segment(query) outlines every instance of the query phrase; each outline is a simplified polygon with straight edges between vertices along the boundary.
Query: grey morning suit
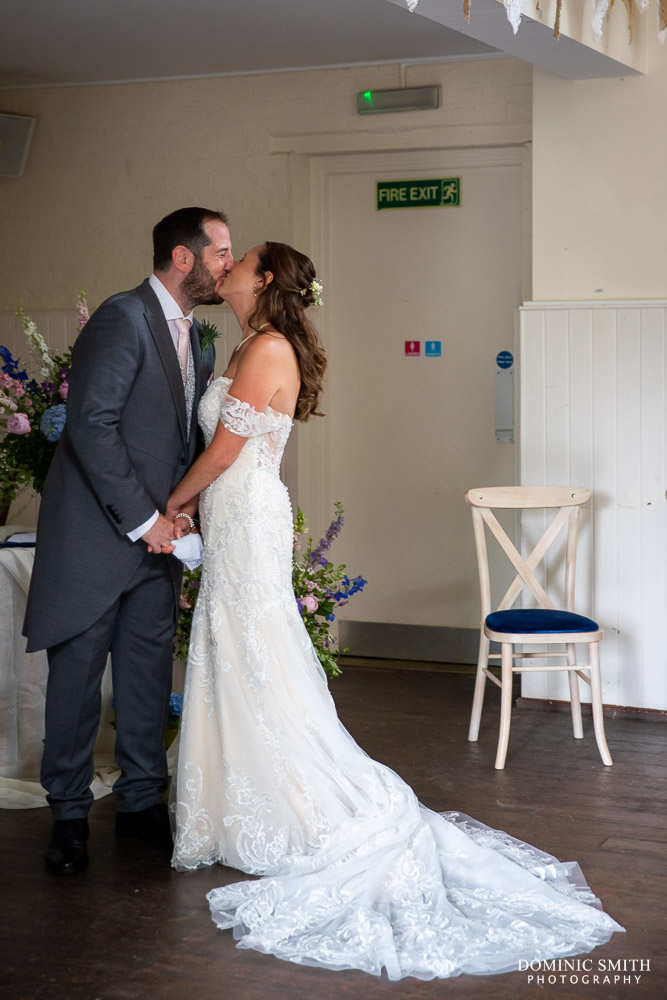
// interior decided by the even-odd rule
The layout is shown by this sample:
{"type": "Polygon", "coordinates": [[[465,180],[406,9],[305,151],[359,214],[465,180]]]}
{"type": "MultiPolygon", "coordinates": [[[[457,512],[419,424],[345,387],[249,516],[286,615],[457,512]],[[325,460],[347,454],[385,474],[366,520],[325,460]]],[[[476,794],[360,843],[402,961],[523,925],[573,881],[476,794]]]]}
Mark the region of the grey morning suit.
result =
{"type": "Polygon", "coordinates": [[[139,288],[110,297],[93,315],[74,344],[67,407],[67,421],[50,468],[40,508],[36,554],[24,627],[29,651],[47,648],[49,663],[42,781],[56,820],[86,817],[92,801],[93,751],[100,715],[100,687],[107,656],[111,651],[117,736],[115,756],[123,774],[114,787],[121,811],[137,811],[159,802],[168,779],[163,737],[171,684],[173,631],[176,623],[182,568],[176,557],[150,554],[144,541],[132,542],[126,534],[148,520],[156,508],[163,513],[170,493],[190,467],[202,445],[196,422],[197,406],[213,371],[214,348],[201,352],[199,323],[192,323],[191,346],[195,380],[191,432],[189,436],[183,379],[167,321],[147,280],[139,288]]]}

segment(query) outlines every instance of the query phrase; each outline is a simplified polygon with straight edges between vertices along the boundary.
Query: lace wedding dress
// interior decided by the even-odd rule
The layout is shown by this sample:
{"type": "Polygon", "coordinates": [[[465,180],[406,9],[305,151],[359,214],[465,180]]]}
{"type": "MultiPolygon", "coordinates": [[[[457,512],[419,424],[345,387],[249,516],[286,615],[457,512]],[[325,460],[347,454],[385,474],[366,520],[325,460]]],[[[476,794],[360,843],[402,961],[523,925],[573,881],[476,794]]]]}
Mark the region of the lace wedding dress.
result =
{"type": "Polygon", "coordinates": [[[201,589],[194,615],[183,711],[175,801],[176,836],[172,863],[179,871],[220,863],[263,877],[215,889],[208,894],[212,917],[220,929],[233,928],[239,947],[253,948],[299,963],[380,974],[384,967],[390,979],[450,977],[460,973],[487,974],[517,969],[519,960],[540,960],[587,952],[622,928],[602,910],[575,863],[567,864],[455,812],[437,814],[420,805],[411,789],[390,769],[370,759],[340,724],[323,672],[301,620],[291,585],[293,530],[289,497],[279,478],[279,463],[292,426],[290,418],[269,408],[263,414],[228,394],[230,378],[214,381],[200,403],[199,418],[209,444],[219,422],[247,440],[236,461],[203,493],[200,507],[205,548],[201,589]]]}

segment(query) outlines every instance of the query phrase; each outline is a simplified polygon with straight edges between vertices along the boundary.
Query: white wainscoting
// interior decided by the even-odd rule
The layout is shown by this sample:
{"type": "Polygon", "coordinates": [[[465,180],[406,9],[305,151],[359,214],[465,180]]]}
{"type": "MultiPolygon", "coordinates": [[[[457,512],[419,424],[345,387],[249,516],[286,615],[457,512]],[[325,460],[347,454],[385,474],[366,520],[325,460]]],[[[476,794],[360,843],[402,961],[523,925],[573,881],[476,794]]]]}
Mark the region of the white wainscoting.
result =
{"type": "MultiPolygon", "coordinates": [[[[522,484],[573,484],[593,488],[592,510],[584,512],[577,589],[578,610],[597,619],[606,633],[602,646],[603,699],[605,704],[667,710],[667,592],[666,471],[667,438],[665,399],[667,387],[666,349],[667,301],[572,303],[528,303],[520,311],[520,458],[522,484]]],[[[524,697],[568,700],[565,675],[538,674],[522,678],[524,697]]],[[[524,545],[527,549],[538,524],[525,520],[524,545]]],[[[561,567],[550,565],[547,572],[557,584],[561,567]]]]}

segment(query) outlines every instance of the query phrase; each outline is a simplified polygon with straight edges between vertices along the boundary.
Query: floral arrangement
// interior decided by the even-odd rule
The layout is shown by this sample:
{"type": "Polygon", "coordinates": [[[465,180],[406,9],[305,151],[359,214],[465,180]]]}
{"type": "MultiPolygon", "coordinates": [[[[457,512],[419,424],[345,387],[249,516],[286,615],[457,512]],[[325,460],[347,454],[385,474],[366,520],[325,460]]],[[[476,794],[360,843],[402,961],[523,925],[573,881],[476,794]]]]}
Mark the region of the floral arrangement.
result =
{"type": "MultiPolygon", "coordinates": [[[[294,541],[293,586],[298,608],[321,664],[330,677],[338,676],[342,672],[338,664],[337,640],[332,631],[336,609],[344,606],[352,596],[363,589],[367,582],[360,576],[350,579],[343,564],[336,567],[325,555],[341,531],[344,524],[343,503],[335,501],[335,518],[315,548],[310,537],[301,556],[302,539],[306,531],[306,520],[300,508],[294,521],[294,541]]],[[[174,640],[174,654],[177,659],[187,660],[193,613],[200,586],[201,568],[185,570],[180,600],[180,612],[174,640]]]]}
{"type": "Polygon", "coordinates": [[[201,567],[192,570],[185,568],[183,576],[183,580],[180,598],[180,607],[178,621],[173,643],[174,657],[183,661],[187,660],[194,608],[200,587],[201,573],[201,567]]]}
{"type": "MultiPolygon", "coordinates": [[[[293,566],[293,585],[298,607],[309,635],[322,666],[330,677],[338,676],[341,672],[338,662],[337,638],[333,635],[332,626],[336,616],[335,610],[346,605],[352,596],[363,589],[367,581],[360,576],[350,579],[344,563],[336,567],[325,555],[341,531],[344,524],[344,511],[341,501],[337,500],[334,505],[336,515],[323,537],[313,549],[312,539],[308,538],[305,551],[300,559],[295,558],[293,566]]],[[[294,552],[300,552],[302,547],[301,539],[306,531],[305,517],[299,507],[294,524],[294,552]]]]}
{"type": "Polygon", "coordinates": [[[183,695],[180,693],[173,692],[170,697],[168,718],[165,731],[165,745],[168,750],[178,733],[183,704],[183,695]]]}
{"type": "MultiPolygon", "coordinates": [[[[0,348],[0,432],[5,432],[0,440],[0,507],[7,507],[23,489],[31,487],[38,493],[42,492],[50,463],[65,424],[69,374],[71,363],[71,348],[62,355],[53,354],[38,331],[35,322],[25,315],[19,298],[17,312],[32,356],[30,373],[4,346],[0,348]]],[[[89,314],[85,293],[80,291],[77,302],[79,333],[88,320],[89,314]]]]}

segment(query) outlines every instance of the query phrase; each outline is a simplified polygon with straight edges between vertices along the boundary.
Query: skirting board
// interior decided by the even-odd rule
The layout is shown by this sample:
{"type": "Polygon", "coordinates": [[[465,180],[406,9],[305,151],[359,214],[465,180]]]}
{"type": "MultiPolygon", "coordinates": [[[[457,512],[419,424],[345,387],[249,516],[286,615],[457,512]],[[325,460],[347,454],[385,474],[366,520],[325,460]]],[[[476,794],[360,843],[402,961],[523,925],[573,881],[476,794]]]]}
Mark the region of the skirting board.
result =
{"type": "Polygon", "coordinates": [[[339,627],[339,645],[341,650],[347,646],[351,656],[465,664],[477,664],[479,641],[479,631],[475,629],[349,621],[341,621],[339,627]]]}
{"type": "MultiPolygon", "coordinates": [[[[629,706],[620,706],[604,704],[603,711],[605,718],[632,718],[645,721],[660,722],[667,722],[667,711],[629,706]]],[[[571,714],[570,702],[545,699],[538,699],[521,697],[517,699],[515,707],[519,709],[541,711],[561,712],[571,714]]],[[[590,703],[582,703],[582,713],[586,716],[592,716],[592,711],[590,703]]]]}

